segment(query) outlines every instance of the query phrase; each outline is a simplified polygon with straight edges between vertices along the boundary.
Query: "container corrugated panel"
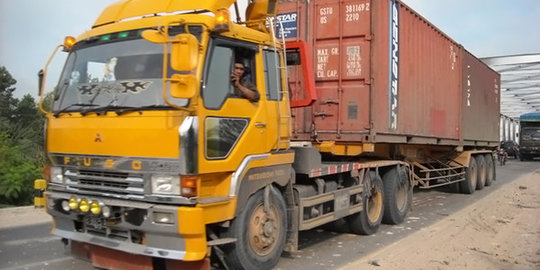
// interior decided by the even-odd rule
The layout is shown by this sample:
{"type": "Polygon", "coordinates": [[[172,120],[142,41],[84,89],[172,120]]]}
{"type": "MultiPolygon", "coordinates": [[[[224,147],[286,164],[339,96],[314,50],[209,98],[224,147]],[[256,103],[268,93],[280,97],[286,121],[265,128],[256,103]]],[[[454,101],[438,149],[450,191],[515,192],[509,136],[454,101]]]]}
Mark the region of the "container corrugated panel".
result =
{"type": "MultiPolygon", "coordinates": [[[[468,119],[465,115],[472,113],[482,113],[486,119],[486,127],[498,121],[498,107],[486,105],[472,109],[464,106],[464,58],[468,53],[459,45],[415,12],[398,1],[340,0],[316,0],[309,3],[284,1],[280,5],[280,14],[289,14],[299,7],[306,14],[297,17],[296,30],[286,32],[297,34],[286,36],[287,40],[304,40],[311,45],[318,100],[312,106],[293,110],[293,140],[307,140],[311,139],[358,142],[396,142],[458,144],[472,140],[483,140],[496,141],[498,134],[490,129],[498,129],[498,124],[490,127],[488,135],[480,133],[487,131],[470,130],[468,119]]],[[[471,55],[470,65],[475,74],[476,85],[492,85],[489,91],[493,92],[495,73],[471,55]]],[[[302,87],[291,87],[293,99],[302,95],[302,87]]],[[[289,81],[293,86],[298,80],[294,74],[289,81]]],[[[476,95],[493,98],[489,92],[476,95]]],[[[484,88],[477,91],[488,91],[484,88]]]]}
{"type": "Polygon", "coordinates": [[[464,50],[463,73],[463,117],[462,128],[464,141],[499,141],[499,134],[500,94],[500,75],[487,67],[484,63],[479,60],[470,53],[464,50]]]}

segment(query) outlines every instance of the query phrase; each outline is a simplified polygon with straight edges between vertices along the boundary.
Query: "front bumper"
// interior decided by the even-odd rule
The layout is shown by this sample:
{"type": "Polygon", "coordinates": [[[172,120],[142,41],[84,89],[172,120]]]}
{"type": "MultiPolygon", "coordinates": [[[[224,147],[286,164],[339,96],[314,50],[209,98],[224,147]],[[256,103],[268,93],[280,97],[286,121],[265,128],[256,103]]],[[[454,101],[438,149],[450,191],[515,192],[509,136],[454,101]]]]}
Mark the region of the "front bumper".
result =
{"type": "Polygon", "coordinates": [[[519,152],[521,155],[534,156],[540,156],[540,147],[521,147],[519,151],[519,152]]]}
{"type": "Polygon", "coordinates": [[[61,237],[77,241],[96,245],[129,253],[169,259],[192,261],[205,259],[207,251],[205,226],[201,209],[196,207],[181,207],[107,198],[96,196],[85,196],[53,191],[46,192],[47,211],[53,218],[53,228],[52,233],[61,237]],[[62,207],[62,201],[68,200],[73,196],[91,201],[98,201],[111,209],[111,214],[108,218],[88,212],[86,213],[76,210],[65,211],[62,207]],[[170,217],[165,224],[156,219],[155,216],[165,214],[170,217]]]}

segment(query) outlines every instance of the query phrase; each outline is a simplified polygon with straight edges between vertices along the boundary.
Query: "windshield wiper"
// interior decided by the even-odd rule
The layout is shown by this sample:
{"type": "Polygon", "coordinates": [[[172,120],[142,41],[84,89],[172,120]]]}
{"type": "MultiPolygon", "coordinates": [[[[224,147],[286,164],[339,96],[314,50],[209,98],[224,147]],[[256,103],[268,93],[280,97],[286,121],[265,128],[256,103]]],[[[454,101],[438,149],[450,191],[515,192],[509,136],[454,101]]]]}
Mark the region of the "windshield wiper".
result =
{"type": "Polygon", "coordinates": [[[108,106],[104,106],[97,108],[92,108],[87,110],[83,112],[85,114],[91,112],[95,112],[98,114],[105,113],[109,111],[113,111],[118,115],[120,115],[126,112],[138,111],[141,112],[144,110],[151,109],[159,109],[164,108],[162,109],[170,108],[169,106],[163,105],[159,105],[137,106],[131,106],[111,105],[106,105],[108,106]]]}
{"type": "Polygon", "coordinates": [[[62,113],[66,112],[71,108],[75,106],[86,107],[91,107],[98,106],[98,104],[80,103],[73,103],[75,104],[71,104],[64,108],[58,111],[53,114],[54,117],[57,117],[62,113]]]}

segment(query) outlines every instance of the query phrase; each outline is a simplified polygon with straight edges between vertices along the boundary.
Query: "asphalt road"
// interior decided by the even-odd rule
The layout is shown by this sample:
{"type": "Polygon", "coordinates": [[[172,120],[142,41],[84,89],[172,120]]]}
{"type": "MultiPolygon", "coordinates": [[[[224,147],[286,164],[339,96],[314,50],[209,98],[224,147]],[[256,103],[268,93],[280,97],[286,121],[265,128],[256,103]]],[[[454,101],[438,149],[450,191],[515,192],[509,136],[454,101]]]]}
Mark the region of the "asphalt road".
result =
{"type": "MultiPolygon", "coordinates": [[[[497,180],[489,187],[477,191],[472,195],[450,193],[447,189],[443,188],[432,190],[415,190],[413,198],[413,208],[405,221],[401,224],[392,226],[382,225],[376,234],[369,236],[360,236],[352,234],[339,232],[334,229],[316,229],[300,233],[300,251],[294,254],[284,254],[281,259],[276,269],[308,269],[312,270],[336,268],[359,259],[408,235],[434,223],[444,217],[448,216],[478,200],[522,175],[532,172],[540,167],[540,160],[525,162],[510,159],[506,166],[497,166],[497,180]]],[[[33,225],[0,229],[0,269],[55,269],[75,269],[79,270],[94,269],[90,263],[72,258],[69,253],[69,248],[65,247],[59,238],[49,234],[51,224],[42,222],[33,225]]],[[[0,216],[3,220],[10,217],[0,216]]]]}

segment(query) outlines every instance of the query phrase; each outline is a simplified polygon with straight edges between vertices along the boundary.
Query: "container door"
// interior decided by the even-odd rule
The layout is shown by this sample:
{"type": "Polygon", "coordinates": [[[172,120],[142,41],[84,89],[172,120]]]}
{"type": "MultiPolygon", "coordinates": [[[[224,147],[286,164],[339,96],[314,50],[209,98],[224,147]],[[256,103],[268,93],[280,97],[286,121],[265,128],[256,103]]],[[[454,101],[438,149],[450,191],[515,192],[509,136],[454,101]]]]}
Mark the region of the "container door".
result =
{"type": "Polygon", "coordinates": [[[338,134],[337,139],[346,134],[347,140],[355,139],[357,133],[369,130],[369,105],[370,59],[370,31],[371,11],[370,0],[357,0],[355,1],[328,1],[315,3],[313,12],[314,16],[314,63],[316,86],[319,99],[313,108],[314,128],[321,139],[334,139],[338,134]],[[329,134],[326,138],[324,134],[329,134]]]}

